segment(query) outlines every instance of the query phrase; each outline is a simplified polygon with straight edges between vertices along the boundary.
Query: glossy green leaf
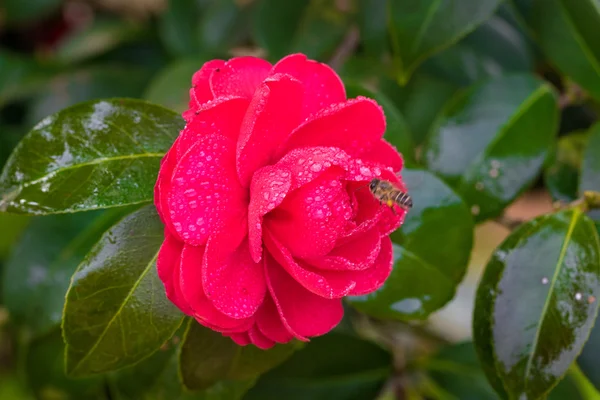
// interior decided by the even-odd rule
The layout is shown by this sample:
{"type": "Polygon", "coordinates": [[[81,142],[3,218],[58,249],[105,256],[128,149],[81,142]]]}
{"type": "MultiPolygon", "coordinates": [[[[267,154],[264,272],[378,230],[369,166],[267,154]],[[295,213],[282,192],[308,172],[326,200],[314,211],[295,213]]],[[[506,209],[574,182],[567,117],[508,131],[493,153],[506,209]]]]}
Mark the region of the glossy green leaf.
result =
{"type": "Polygon", "coordinates": [[[511,398],[528,399],[541,399],[560,381],[579,354],[589,335],[598,311],[598,298],[600,294],[600,244],[594,223],[578,209],[571,209],[539,217],[520,226],[498,247],[488,264],[477,291],[473,322],[474,340],[479,358],[490,381],[497,390],[506,389],[511,398]]]}
{"type": "Polygon", "coordinates": [[[80,102],[92,100],[102,100],[114,97],[120,97],[135,98],[140,96],[150,79],[150,72],[144,68],[128,67],[105,65],[99,65],[57,75],[43,85],[39,95],[34,99],[27,113],[27,120],[32,126],[48,116],[80,102]]]}
{"type": "Polygon", "coordinates": [[[32,0],[25,2],[18,0],[3,0],[0,6],[0,15],[9,23],[21,23],[28,22],[40,19],[59,9],[63,1],[64,0],[32,0]]]}
{"type": "Polygon", "coordinates": [[[159,31],[160,37],[169,52],[175,56],[184,56],[195,55],[200,49],[199,37],[195,34],[200,16],[200,11],[199,2],[195,0],[170,0],[167,4],[167,9],[160,15],[159,24],[159,31]]]}
{"type": "Polygon", "coordinates": [[[79,62],[102,54],[124,43],[130,42],[140,37],[144,32],[141,24],[122,19],[113,18],[115,19],[97,18],[91,24],[81,31],[77,31],[62,40],[56,51],[56,56],[59,61],[65,64],[79,62]]]}
{"type": "Polygon", "coordinates": [[[14,322],[25,327],[33,336],[45,333],[59,325],[62,315],[65,299],[65,294],[69,286],[71,276],[79,264],[105,231],[119,219],[133,210],[129,207],[112,209],[106,212],[98,211],[84,213],[47,216],[33,219],[17,244],[5,266],[3,281],[3,303],[7,308],[14,322]]]}
{"type": "Polygon", "coordinates": [[[174,112],[143,101],[126,99],[115,99],[83,103],[62,111],[43,120],[22,140],[13,153],[0,176],[0,209],[18,213],[41,214],[81,211],[149,202],[153,199],[153,189],[162,157],[172,144],[183,125],[183,119],[174,112]]]}
{"type": "Polygon", "coordinates": [[[145,92],[144,99],[154,103],[162,105],[177,112],[181,113],[188,108],[189,94],[193,74],[200,69],[203,64],[206,60],[185,59],[177,61],[163,69],[157,76],[155,76],[145,92]]]}
{"type": "Polygon", "coordinates": [[[126,217],[105,233],[80,266],[73,277],[66,299],[63,321],[63,334],[67,344],[66,357],[66,370],[70,376],[82,376],[115,370],[135,363],[155,352],[165,341],[171,337],[182,321],[182,314],[166,297],[163,286],[156,273],[156,258],[164,237],[162,224],[153,205],[149,205],[126,217]]]}
{"type": "Polygon", "coordinates": [[[47,334],[34,339],[28,346],[25,363],[25,369],[28,385],[35,393],[38,399],[75,399],[104,400],[104,379],[100,377],[94,377],[83,379],[73,379],[66,376],[64,368],[64,350],[65,346],[62,339],[60,329],[55,329],[47,334]]]}
{"type": "Polygon", "coordinates": [[[582,351],[577,360],[577,363],[581,371],[589,380],[593,384],[597,390],[600,390],[600,365],[598,362],[598,354],[600,354],[600,324],[597,319],[588,340],[585,344],[582,351]]]}
{"type": "Polygon", "coordinates": [[[385,139],[394,146],[402,155],[405,161],[409,163],[415,163],[415,151],[413,142],[406,123],[403,116],[390,99],[384,94],[380,92],[375,92],[370,90],[363,86],[356,84],[346,83],[347,97],[352,98],[359,96],[363,96],[374,99],[383,109],[386,120],[386,126],[385,139]]]}
{"type": "Polygon", "coordinates": [[[543,165],[556,135],[558,114],[555,96],[550,86],[529,75],[511,75],[482,83],[457,96],[434,127],[424,147],[424,161],[428,167],[456,189],[470,206],[478,222],[496,216],[534,181],[543,165]]]}
{"type": "Polygon", "coordinates": [[[289,0],[284,2],[279,0],[260,0],[256,12],[253,26],[255,41],[268,52],[269,59],[276,60],[290,53],[301,52],[313,59],[325,59],[342,40],[349,22],[348,16],[340,11],[333,0],[289,0]]]}
{"type": "Polygon", "coordinates": [[[596,191],[600,192],[600,124],[596,124],[590,128],[588,142],[584,152],[579,189],[580,193],[587,190],[596,191]]]}
{"type": "Polygon", "coordinates": [[[490,17],[500,3],[500,0],[481,0],[475,3],[469,0],[440,1],[436,0],[425,0],[416,2],[387,1],[387,22],[390,32],[393,50],[398,70],[398,79],[402,82],[407,82],[416,67],[428,57],[455,43],[490,17]]]}
{"type": "Polygon", "coordinates": [[[261,376],[257,383],[243,399],[248,400],[302,400],[306,399],[317,400],[362,400],[375,398],[392,372],[392,359],[390,354],[373,343],[342,334],[330,333],[325,336],[314,338],[302,349],[298,351],[279,367],[261,376]]]}
{"type": "Polygon", "coordinates": [[[271,369],[286,360],[297,348],[299,344],[292,342],[284,345],[278,344],[268,350],[261,350],[253,345],[245,346],[239,346],[229,338],[200,325],[195,321],[191,319],[184,338],[179,359],[179,366],[183,383],[189,390],[205,390],[223,380],[244,381],[254,379],[259,375],[271,369]]]}
{"type": "Polygon", "coordinates": [[[567,203],[576,200],[578,197],[579,184],[584,151],[588,140],[588,134],[584,132],[576,132],[560,138],[556,144],[549,158],[548,163],[544,171],[544,182],[553,199],[567,203]]]}
{"type": "Polygon", "coordinates": [[[429,314],[445,305],[454,295],[456,287],[461,280],[467,267],[473,242],[473,221],[467,207],[457,194],[440,180],[427,171],[404,169],[402,175],[414,204],[400,230],[392,233],[392,240],[399,245],[394,245],[394,266],[390,276],[379,290],[365,296],[348,297],[348,301],[359,310],[378,318],[403,319],[425,319],[429,314]]]}
{"type": "Polygon", "coordinates": [[[563,73],[567,75],[597,99],[600,99],[600,46],[597,29],[600,24],[600,8],[596,0],[581,0],[577,1],[565,0],[532,1],[530,22],[536,33],[537,40],[544,53],[563,73]]]}

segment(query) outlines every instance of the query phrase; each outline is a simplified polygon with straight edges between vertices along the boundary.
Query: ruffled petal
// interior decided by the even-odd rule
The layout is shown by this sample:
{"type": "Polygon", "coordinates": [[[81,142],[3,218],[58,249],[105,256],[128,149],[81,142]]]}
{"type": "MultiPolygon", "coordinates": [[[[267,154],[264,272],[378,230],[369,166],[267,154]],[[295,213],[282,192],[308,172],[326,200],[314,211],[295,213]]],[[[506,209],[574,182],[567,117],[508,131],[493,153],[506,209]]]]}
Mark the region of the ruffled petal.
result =
{"type": "Polygon", "coordinates": [[[381,236],[378,230],[374,228],[366,232],[357,234],[347,238],[341,238],[331,252],[325,256],[317,259],[307,261],[312,265],[321,269],[337,271],[360,271],[371,267],[380,253],[381,236]]]}
{"type": "Polygon", "coordinates": [[[234,161],[234,143],[228,138],[215,134],[209,134],[198,138],[196,142],[183,156],[175,168],[168,200],[168,208],[171,212],[171,220],[175,229],[186,243],[197,246],[205,244],[210,234],[219,230],[233,220],[246,219],[247,207],[246,199],[247,195],[238,182],[234,161]]]}
{"type": "Polygon", "coordinates": [[[370,293],[380,288],[391,273],[393,264],[393,252],[391,239],[386,236],[381,238],[381,250],[372,267],[363,271],[351,272],[357,284],[350,294],[353,295],[362,295],[370,293]]]}
{"type": "Polygon", "coordinates": [[[310,60],[304,54],[294,54],[286,56],[282,59],[273,67],[272,74],[282,73],[290,75],[302,82],[305,89],[305,95],[302,107],[302,119],[306,118],[320,110],[332,104],[343,102],[346,98],[345,88],[340,78],[331,67],[325,64],[310,60]]]}
{"type": "Polygon", "coordinates": [[[173,269],[173,273],[172,278],[169,284],[171,290],[166,291],[168,297],[184,314],[188,315],[192,315],[193,311],[186,300],[183,294],[180,283],[181,269],[181,252],[180,255],[176,258],[177,264],[173,269]]]}
{"type": "Polygon", "coordinates": [[[287,330],[282,321],[276,306],[270,294],[267,294],[263,302],[256,315],[256,326],[264,336],[273,341],[279,343],[287,343],[293,339],[293,335],[287,330]]]}
{"type": "Polygon", "coordinates": [[[269,254],[265,253],[264,261],[268,287],[284,325],[296,338],[306,341],[308,337],[319,336],[327,333],[339,323],[343,316],[342,299],[327,299],[310,292],[293,279],[269,254]]]}
{"type": "Polygon", "coordinates": [[[223,335],[229,337],[237,344],[241,346],[245,346],[251,343],[251,340],[249,336],[248,332],[243,332],[239,333],[227,334],[223,335]]]}
{"type": "Polygon", "coordinates": [[[259,85],[268,75],[272,67],[270,63],[263,59],[250,56],[244,56],[231,59],[219,68],[214,69],[210,77],[210,85],[212,92],[215,97],[228,96],[239,96],[251,99],[259,85]]]}
{"type": "Polygon", "coordinates": [[[380,142],[385,130],[385,118],[381,107],[373,100],[361,97],[332,105],[314,115],[292,132],[288,140],[281,148],[283,155],[292,149],[309,146],[327,146],[340,148],[352,156],[359,157],[371,149],[380,142]]]}
{"type": "Polygon", "coordinates": [[[288,137],[294,128],[299,125],[303,94],[303,86],[299,81],[288,75],[277,74],[268,78],[259,87],[253,97],[241,127],[239,140],[237,144],[237,169],[242,186],[248,186],[252,175],[257,169],[273,161],[274,152],[288,137]]]}
{"type": "Polygon", "coordinates": [[[186,245],[181,254],[181,264],[182,268],[180,277],[182,293],[193,312],[193,316],[202,324],[216,330],[231,332],[236,331],[241,332],[247,330],[253,325],[253,318],[239,319],[235,319],[227,316],[216,309],[206,296],[202,281],[202,266],[205,250],[204,246],[198,247],[186,245]]]}
{"type": "Polygon", "coordinates": [[[253,176],[250,188],[250,201],[248,209],[248,216],[249,238],[250,252],[254,261],[259,262],[262,255],[262,227],[264,215],[279,206],[289,191],[291,184],[291,174],[288,169],[283,166],[266,166],[257,171],[253,176]]]}
{"type": "Polygon", "coordinates": [[[187,111],[182,114],[184,119],[188,121],[192,118],[199,107],[203,104],[213,99],[214,96],[210,87],[209,79],[212,73],[215,69],[220,68],[226,63],[222,60],[212,60],[205,63],[192,77],[192,87],[189,92],[190,96],[189,107],[187,111]]]}
{"type": "Polygon", "coordinates": [[[264,217],[264,225],[294,256],[302,258],[314,258],[322,256],[330,252],[333,248],[338,238],[343,232],[344,228],[352,213],[348,195],[340,178],[345,176],[345,171],[338,167],[333,166],[321,174],[318,178],[294,191],[289,193],[279,207],[276,208],[264,217]]]}
{"type": "Polygon", "coordinates": [[[275,342],[264,336],[259,329],[254,325],[248,332],[249,337],[252,344],[261,349],[266,350],[274,346],[275,342]]]}
{"type": "Polygon", "coordinates": [[[374,143],[372,147],[367,147],[360,156],[363,160],[381,164],[391,167],[395,171],[400,171],[403,167],[403,158],[396,148],[386,141],[382,139],[374,143]]]}
{"type": "Polygon", "coordinates": [[[177,238],[180,239],[180,235],[176,230],[171,221],[168,202],[168,197],[171,185],[171,179],[173,171],[176,165],[176,148],[178,141],[177,139],[173,145],[165,155],[162,160],[154,190],[154,203],[161,220],[166,226],[170,233],[177,238]]]}
{"type": "Polygon", "coordinates": [[[217,310],[232,318],[241,319],[253,316],[262,303],[266,292],[266,282],[261,264],[253,261],[250,255],[247,237],[240,241],[234,234],[225,229],[224,233],[213,236],[208,241],[204,258],[202,279],[205,293],[217,310]]]}
{"type": "Polygon", "coordinates": [[[265,244],[270,253],[277,262],[299,283],[305,288],[318,296],[330,299],[343,297],[352,291],[356,284],[349,275],[342,272],[322,270],[312,270],[307,264],[300,260],[295,260],[289,252],[268,232],[265,234],[265,244]]]}

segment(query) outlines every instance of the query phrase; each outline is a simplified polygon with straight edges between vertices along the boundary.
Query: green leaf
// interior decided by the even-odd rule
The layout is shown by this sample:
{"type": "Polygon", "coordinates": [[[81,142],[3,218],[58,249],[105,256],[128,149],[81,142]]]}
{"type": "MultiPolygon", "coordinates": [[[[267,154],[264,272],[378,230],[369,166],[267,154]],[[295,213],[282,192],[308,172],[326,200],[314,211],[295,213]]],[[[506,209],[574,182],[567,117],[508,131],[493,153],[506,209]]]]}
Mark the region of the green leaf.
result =
{"type": "Polygon", "coordinates": [[[39,91],[41,86],[45,84],[54,69],[49,67],[38,65],[35,60],[15,54],[2,49],[0,52],[0,107],[11,101],[35,94],[39,91]]]}
{"type": "Polygon", "coordinates": [[[578,209],[569,209],[555,213],[541,216],[522,225],[509,236],[496,250],[488,264],[477,291],[473,321],[474,340],[479,358],[490,381],[496,390],[506,389],[511,398],[541,399],[560,381],[579,354],[589,335],[598,311],[598,298],[600,294],[600,244],[594,223],[578,209]]]}
{"type": "Polygon", "coordinates": [[[13,400],[34,400],[35,398],[31,392],[30,388],[24,385],[14,371],[12,371],[9,373],[0,375],[0,399],[13,400]]]}
{"type": "Polygon", "coordinates": [[[65,73],[54,77],[43,85],[40,93],[34,100],[27,113],[26,119],[31,126],[50,115],[81,102],[91,100],[100,100],[115,97],[126,97],[135,98],[141,95],[150,78],[150,71],[143,68],[115,66],[111,65],[99,65],[65,73]]]}
{"type": "Polygon", "coordinates": [[[63,1],[64,0],[33,0],[26,2],[19,0],[3,0],[2,4],[0,4],[0,14],[3,14],[3,18],[6,22],[15,24],[20,23],[29,22],[40,19],[59,9],[63,1]]]}
{"type": "Polygon", "coordinates": [[[541,169],[556,135],[558,114],[554,92],[549,85],[530,75],[511,75],[482,83],[457,96],[434,127],[423,149],[424,161],[428,167],[456,189],[470,206],[477,221],[495,217],[533,182],[541,169]]]}
{"type": "Polygon", "coordinates": [[[365,87],[358,84],[346,83],[347,97],[365,96],[374,99],[383,109],[386,120],[386,126],[385,139],[393,145],[402,155],[406,162],[414,164],[415,160],[414,156],[415,152],[414,145],[406,123],[403,116],[390,99],[384,94],[380,92],[375,92],[370,90],[365,87]]]}
{"type": "Polygon", "coordinates": [[[73,379],[66,376],[64,368],[64,350],[65,346],[62,339],[60,329],[55,329],[49,333],[33,340],[29,345],[25,362],[25,369],[28,385],[40,399],[78,399],[101,400],[105,399],[102,377],[95,377],[84,379],[73,379]]]}
{"type": "Polygon", "coordinates": [[[392,359],[390,354],[373,343],[342,334],[330,333],[324,336],[314,338],[302,349],[298,351],[279,367],[261,376],[256,385],[249,391],[243,400],[302,400],[306,399],[317,400],[362,400],[375,398],[392,372],[392,359]]]}
{"type": "Polygon", "coordinates": [[[232,0],[212,0],[204,9],[197,27],[197,34],[200,39],[201,49],[211,54],[225,54],[224,50],[232,47],[246,37],[250,29],[247,16],[246,10],[241,7],[240,2],[232,0]]]}
{"type": "Polygon", "coordinates": [[[583,155],[583,162],[581,168],[581,175],[579,189],[580,194],[587,190],[598,191],[600,192],[600,122],[590,128],[588,142],[583,155]]]}
{"type": "Polygon", "coordinates": [[[65,64],[80,62],[105,53],[115,48],[120,45],[140,38],[144,32],[142,25],[128,20],[115,18],[100,18],[95,20],[82,31],[77,31],[61,40],[60,44],[56,51],[57,60],[65,64]]]}
{"type": "Polygon", "coordinates": [[[338,9],[334,1],[330,0],[290,0],[283,2],[279,0],[261,0],[257,6],[253,27],[256,43],[267,51],[270,60],[275,61],[290,53],[300,52],[312,59],[325,59],[343,39],[349,22],[349,17],[338,9]]]}
{"type": "Polygon", "coordinates": [[[582,162],[585,148],[587,144],[589,135],[585,132],[576,132],[560,138],[556,144],[551,154],[547,165],[544,170],[544,182],[553,199],[567,203],[575,200],[579,197],[578,193],[582,162]]]}
{"type": "Polygon", "coordinates": [[[64,110],[43,120],[24,138],[14,151],[0,176],[0,210],[30,214],[45,214],[81,211],[149,202],[153,200],[153,189],[162,157],[172,144],[183,125],[182,117],[171,111],[143,101],[126,99],[113,99],[83,103],[64,110]]]}
{"type": "Polygon", "coordinates": [[[596,389],[600,390],[600,366],[598,362],[597,357],[600,351],[600,323],[596,320],[588,340],[585,344],[581,353],[577,360],[577,363],[583,373],[596,388],[596,389]]]}
{"type": "Polygon", "coordinates": [[[379,56],[389,48],[389,37],[387,28],[385,23],[388,4],[388,0],[358,0],[358,7],[357,16],[360,32],[360,36],[361,42],[364,47],[366,52],[375,56],[379,56]]]}
{"type": "Polygon", "coordinates": [[[0,213],[0,231],[0,262],[4,261],[8,256],[12,249],[14,244],[18,239],[23,231],[27,226],[31,217],[20,215],[4,213],[0,213]]]}
{"type": "Polygon", "coordinates": [[[159,34],[162,41],[169,52],[174,56],[183,56],[196,55],[200,49],[199,37],[195,34],[200,16],[200,11],[199,2],[195,0],[169,0],[167,10],[160,15],[159,24],[159,34]]]}
{"type": "Polygon", "coordinates": [[[179,60],[165,67],[152,81],[148,87],[143,98],[153,103],[162,105],[180,113],[188,109],[189,93],[192,83],[192,77],[195,72],[200,69],[203,63],[208,60],[192,59],[179,60]]]}
{"type": "Polygon", "coordinates": [[[469,0],[440,1],[436,0],[425,0],[416,2],[387,1],[387,22],[391,37],[393,51],[398,70],[398,78],[401,82],[405,83],[419,64],[432,55],[455,43],[490,17],[502,0],[482,0],[475,3],[469,0]]]}
{"type": "Polygon", "coordinates": [[[156,273],[156,258],[164,237],[162,224],[153,205],[149,205],[123,219],[106,232],[79,267],[73,278],[67,295],[63,320],[63,334],[67,344],[66,357],[66,371],[71,376],[83,376],[115,370],[135,363],[155,352],[165,341],[171,337],[182,321],[182,314],[166,297],[163,286],[156,273]]]}
{"type": "Polygon", "coordinates": [[[40,335],[59,325],[62,315],[65,299],[65,294],[69,286],[71,276],[79,264],[105,231],[119,219],[134,209],[127,207],[122,207],[105,212],[99,211],[69,215],[55,215],[35,218],[29,225],[11,255],[5,266],[2,292],[4,303],[15,322],[26,327],[31,334],[40,335]]]}
{"type": "Polygon", "coordinates": [[[205,390],[223,380],[240,381],[245,381],[253,379],[284,361],[296,350],[299,344],[292,342],[284,345],[278,344],[268,350],[261,350],[253,345],[239,346],[229,338],[200,325],[192,319],[188,326],[182,345],[179,361],[179,366],[183,383],[189,390],[205,390]]]}
{"type": "Polygon", "coordinates": [[[600,9],[596,0],[581,0],[577,1],[565,0],[550,0],[546,1],[534,1],[529,20],[536,33],[537,40],[541,48],[546,55],[558,68],[562,72],[577,83],[596,99],[600,99],[600,46],[597,29],[600,24],[600,9]]]}
{"type": "Polygon", "coordinates": [[[379,290],[367,295],[347,298],[350,303],[359,310],[377,318],[404,319],[425,319],[429,314],[445,305],[454,295],[456,286],[461,281],[467,267],[473,242],[473,221],[468,209],[459,196],[440,180],[427,171],[403,169],[402,176],[415,205],[408,213],[401,229],[392,234],[392,240],[400,246],[394,246],[394,266],[390,276],[379,290]]]}

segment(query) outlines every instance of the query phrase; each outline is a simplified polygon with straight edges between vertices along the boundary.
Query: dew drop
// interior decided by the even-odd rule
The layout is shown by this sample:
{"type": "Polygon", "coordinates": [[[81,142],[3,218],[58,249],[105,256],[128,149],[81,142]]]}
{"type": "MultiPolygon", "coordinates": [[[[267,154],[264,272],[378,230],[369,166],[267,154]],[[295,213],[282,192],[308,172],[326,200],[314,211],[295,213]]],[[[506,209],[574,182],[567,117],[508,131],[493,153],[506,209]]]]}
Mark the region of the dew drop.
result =
{"type": "Polygon", "coordinates": [[[542,284],[544,285],[548,284],[549,281],[547,277],[543,277],[541,281],[542,284]]]}
{"type": "Polygon", "coordinates": [[[575,299],[578,301],[580,301],[582,298],[583,297],[581,293],[579,292],[578,291],[575,295],[575,299]]]}
{"type": "Polygon", "coordinates": [[[192,224],[191,223],[188,227],[189,231],[193,231],[192,232],[196,231],[196,226],[192,224]]]}
{"type": "Polygon", "coordinates": [[[323,166],[319,163],[314,163],[316,164],[311,165],[310,169],[314,172],[317,172],[321,171],[322,167],[323,166]]]}
{"type": "Polygon", "coordinates": [[[492,168],[489,172],[489,176],[492,178],[497,178],[499,176],[499,172],[498,169],[494,168],[492,168]]]}
{"type": "Polygon", "coordinates": [[[479,215],[480,211],[480,207],[477,205],[473,205],[471,208],[471,213],[474,215],[479,215]]]}

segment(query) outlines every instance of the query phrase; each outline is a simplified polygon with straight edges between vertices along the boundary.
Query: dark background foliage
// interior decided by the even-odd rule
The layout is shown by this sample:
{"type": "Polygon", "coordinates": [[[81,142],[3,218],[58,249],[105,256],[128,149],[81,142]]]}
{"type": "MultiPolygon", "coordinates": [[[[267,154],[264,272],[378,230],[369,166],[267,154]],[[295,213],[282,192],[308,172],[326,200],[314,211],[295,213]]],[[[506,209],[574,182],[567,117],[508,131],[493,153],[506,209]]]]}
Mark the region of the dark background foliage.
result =
{"type": "Polygon", "coordinates": [[[11,399],[182,399],[338,399],[343,400],[600,399],[600,327],[594,328],[600,294],[600,245],[598,239],[600,176],[600,5],[597,0],[3,0],[0,4],[0,166],[5,166],[0,181],[0,400],[11,399]],[[402,174],[415,204],[403,226],[394,235],[394,271],[383,287],[372,294],[347,299],[344,320],[333,332],[303,345],[292,343],[265,352],[234,343],[183,318],[165,299],[153,266],[163,230],[150,203],[159,160],[184,124],[178,114],[186,109],[191,76],[207,60],[249,54],[275,61],[295,51],[331,65],[343,78],[349,96],[365,95],[376,99],[384,108],[387,120],[386,138],[403,153],[407,166],[402,174]],[[95,109],[112,106],[120,112],[92,126],[83,122],[95,109]],[[112,153],[127,155],[127,161],[107,161],[112,153]],[[152,117],[153,122],[135,120],[140,115],[152,117]],[[122,136],[135,137],[137,148],[122,136]]]}

